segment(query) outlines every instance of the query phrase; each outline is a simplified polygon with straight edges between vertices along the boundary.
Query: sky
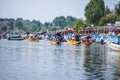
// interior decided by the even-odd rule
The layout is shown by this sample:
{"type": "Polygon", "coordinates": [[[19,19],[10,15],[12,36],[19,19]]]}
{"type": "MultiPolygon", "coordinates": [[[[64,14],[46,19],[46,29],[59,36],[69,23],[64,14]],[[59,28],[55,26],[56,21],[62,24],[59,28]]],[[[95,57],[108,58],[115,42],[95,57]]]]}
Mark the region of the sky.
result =
{"type": "MultiPolygon", "coordinates": [[[[65,16],[73,16],[73,17],[85,19],[84,13],[85,13],[84,11],[85,7],[89,2],[91,0],[0,0],[0,18],[15,18],[13,19],[21,18],[25,19],[34,20],[32,19],[38,20],[43,23],[46,22],[52,22],[55,17],[63,16],[67,17],[65,16]]],[[[114,9],[114,5],[119,3],[118,2],[120,1],[120,0],[104,0],[105,4],[105,6],[107,6],[111,9],[113,10],[114,9]]]]}

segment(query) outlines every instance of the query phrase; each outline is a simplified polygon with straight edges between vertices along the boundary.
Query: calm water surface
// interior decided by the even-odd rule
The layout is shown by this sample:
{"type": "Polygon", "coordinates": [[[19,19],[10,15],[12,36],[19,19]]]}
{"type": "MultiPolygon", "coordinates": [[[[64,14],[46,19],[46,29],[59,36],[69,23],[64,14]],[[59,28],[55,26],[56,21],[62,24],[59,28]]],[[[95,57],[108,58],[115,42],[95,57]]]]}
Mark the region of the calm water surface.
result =
{"type": "Polygon", "coordinates": [[[74,45],[70,45],[66,43],[62,43],[62,45],[51,45],[50,41],[42,40],[39,42],[35,43],[27,42],[26,40],[22,41],[16,41],[0,40],[0,80],[120,80],[120,52],[116,52],[110,49],[107,45],[93,44],[87,46],[85,45],[80,45],[76,46],[74,45]]]}

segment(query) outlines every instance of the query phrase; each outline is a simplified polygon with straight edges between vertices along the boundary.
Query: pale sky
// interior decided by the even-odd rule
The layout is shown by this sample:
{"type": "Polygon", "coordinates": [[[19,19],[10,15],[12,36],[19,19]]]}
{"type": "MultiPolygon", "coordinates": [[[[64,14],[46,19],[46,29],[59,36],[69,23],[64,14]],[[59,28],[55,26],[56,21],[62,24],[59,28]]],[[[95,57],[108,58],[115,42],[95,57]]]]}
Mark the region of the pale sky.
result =
{"type": "MultiPolygon", "coordinates": [[[[33,19],[41,21],[42,23],[47,22],[52,22],[52,21],[56,16],[60,17],[58,16],[72,16],[77,18],[81,18],[85,19],[84,13],[84,9],[87,4],[88,4],[89,0],[0,0],[0,18],[21,18],[26,19],[33,20],[33,19]]],[[[117,5],[120,0],[104,0],[106,6],[107,6],[112,9],[114,9],[114,6],[116,3],[117,5]]]]}

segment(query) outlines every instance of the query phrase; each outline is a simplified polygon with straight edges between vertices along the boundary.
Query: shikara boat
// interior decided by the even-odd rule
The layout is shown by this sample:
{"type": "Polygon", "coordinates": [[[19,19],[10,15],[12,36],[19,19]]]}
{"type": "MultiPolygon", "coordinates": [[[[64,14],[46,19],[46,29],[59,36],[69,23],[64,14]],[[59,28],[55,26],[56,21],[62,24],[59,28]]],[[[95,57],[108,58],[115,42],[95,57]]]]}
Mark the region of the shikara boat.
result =
{"type": "Polygon", "coordinates": [[[24,40],[25,38],[21,36],[16,35],[18,36],[14,35],[11,35],[13,36],[8,37],[8,40],[24,40]]]}
{"type": "Polygon", "coordinates": [[[109,47],[113,49],[113,50],[120,51],[120,44],[112,43],[107,43],[109,47]]]}
{"type": "Polygon", "coordinates": [[[75,45],[80,44],[80,41],[72,40],[68,40],[67,42],[68,44],[72,44],[75,45]]]}
{"type": "Polygon", "coordinates": [[[28,42],[39,42],[39,40],[35,39],[28,39],[28,42]]]}
{"type": "Polygon", "coordinates": [[[88,45],[92,43],[92,40],[90,36],[82,36],[84,37],[80,37],[82,38],[81,43],[81,44],[85,44],[88,45]]]}
{"type": "Polygon", "coordinates": [[[84,43],[82,40],[81,44],[85,44],[88,45],[92,43],[92,42],[85,41],[84,43]]]}
{"type": "Polygon", "coordinates": [[[62,44],[60,43],[62,42],[53,40],[52,39],[51,44],[62,44]]]}

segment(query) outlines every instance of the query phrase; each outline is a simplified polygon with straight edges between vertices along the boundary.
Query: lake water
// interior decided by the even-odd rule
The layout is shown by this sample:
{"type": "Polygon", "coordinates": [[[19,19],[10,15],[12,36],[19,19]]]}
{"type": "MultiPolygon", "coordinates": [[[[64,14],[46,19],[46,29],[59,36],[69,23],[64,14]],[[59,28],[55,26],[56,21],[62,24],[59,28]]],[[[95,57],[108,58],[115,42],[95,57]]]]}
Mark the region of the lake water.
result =
{"type": "Polygon", "coordinates": [[[63,43],[60,45],[51,45],[51,42],[46,40],[42,40],[36,43],[27,42],[26,40],[20,41],[10,41],[2,39],[1,41],[0,39],[0,80],[120,80],[120,52],[116,52],[111,49],[107,46],[107,44],[102,45],[98,44],[84,45],[76,45],[78,46],[67,44],[68,43],[63,43]]]}

